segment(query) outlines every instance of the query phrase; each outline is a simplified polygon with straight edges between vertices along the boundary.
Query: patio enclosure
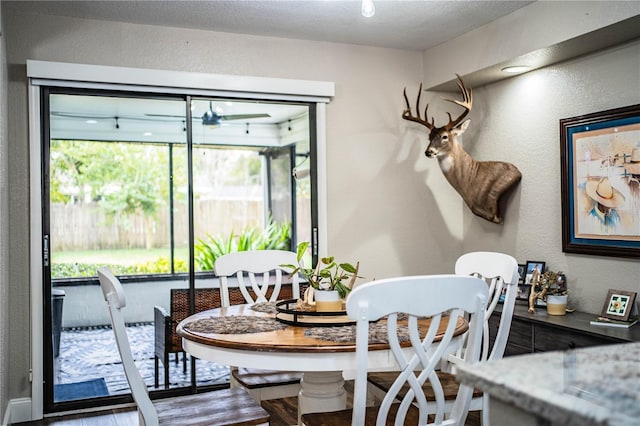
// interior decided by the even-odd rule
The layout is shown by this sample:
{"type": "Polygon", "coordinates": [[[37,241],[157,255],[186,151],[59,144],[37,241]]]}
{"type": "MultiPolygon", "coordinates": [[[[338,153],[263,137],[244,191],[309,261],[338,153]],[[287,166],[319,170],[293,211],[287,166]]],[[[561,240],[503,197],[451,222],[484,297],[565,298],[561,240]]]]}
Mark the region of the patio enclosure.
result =
{"type": "MultiPolygon", "coordinates": [[[[59,394],[66,380],[92,379],[103,368],[86,361],[74,364],[69,355],[77,352],[64,339],[103,328],[110,323],[97,279],[96,268],[106,265],[113,269],[126,287],[128,320],[137,331],[153,325],[153,306],[168,308],[170,288],[217,287],[212,268],[215,257],[230,251],[252,249],[293,249],[297,241],[312,241],[314,179],[293,177],[294,168],[314,169],[313,104],[186,96],[152,96],[108,91],[47,88],[41,97],[45,110],[43,152],[47,154],[43,167],[45,274],[45,295],[57,292],[45,320],[45,348],[50,348],[45,376],[45,411],[58,411],[117,402],[125,392],[108,389],[106,394],[61,398],[59,394]],[[66,374],[72,364],[73,374],[66,374]]],[[[186,377],[171,382],[170,389],[220,384],[220,368],[203,368],[200,360],[193,360],[186,377]],[[214,377],[196,377],[211,373],[214,377]]],[[[131,331],[139,338],[150,338],[148,333],[131,331]]],[[[138,342],[141,348],[154,342],[138,342]]],[[[141,352],[140,363],[149,357],[141,352]]],[[[170,368],[182,368],[182,362],[170,368]]]]}

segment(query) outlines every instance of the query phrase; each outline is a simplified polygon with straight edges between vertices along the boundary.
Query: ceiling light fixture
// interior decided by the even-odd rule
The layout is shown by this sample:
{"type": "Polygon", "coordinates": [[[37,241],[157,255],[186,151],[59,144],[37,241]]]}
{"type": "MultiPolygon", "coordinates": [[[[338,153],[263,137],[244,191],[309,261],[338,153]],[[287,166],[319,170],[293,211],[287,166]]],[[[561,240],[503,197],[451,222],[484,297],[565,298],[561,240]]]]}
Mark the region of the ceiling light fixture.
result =
{"type": "Polygon", "coordinates": [[[374,0],[362,0],[362,5],[361,10],[362,16],[369,18],[374,16],[375,14],[375,7],[373,1],[374,0]]]}
{"type": "Polygon", "coordinates": [[[530,70],[531,68],[530,66],[522,65],[517,65],[513,66],[508,66],[501,69],[502,72],[511,73],[522,73],[530,70]]]}

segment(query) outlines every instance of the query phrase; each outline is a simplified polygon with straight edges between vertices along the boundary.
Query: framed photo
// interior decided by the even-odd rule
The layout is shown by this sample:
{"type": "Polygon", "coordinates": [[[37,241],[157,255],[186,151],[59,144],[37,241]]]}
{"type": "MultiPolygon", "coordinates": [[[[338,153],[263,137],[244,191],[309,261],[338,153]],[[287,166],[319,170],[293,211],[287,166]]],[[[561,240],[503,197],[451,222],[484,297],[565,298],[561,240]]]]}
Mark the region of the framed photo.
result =
{"type": "Polygon", "coordinates": [[[524,284],[532,285],[535,279],[544,272],[545,266],[545,261],[527,261],[525,268],[525,277],[524,284]]]}
{"type": "Polygon", "coordinates": [[[640,223],[637,219],[640,215],[640,104],[560,120],[562,225],[562,246],[564,252],[609,256],[640,258],[640,223]]]}
{"type": "Polygon", "coordinates": [[[532,286],[530,285],[525,284],[521,284],[518,286],[518,290],[516,299],[519,300],[526,300],[528,301],[531,291],[532,286]]]}
{"type": "Polygon", "coordinates": [[[526,265],[524,264],[518,264],[519,283],[519,284],[523,284],[524,283],[525,275],[525,271],[526,265]]]}
{"type": "Polygon", "coordinates": [[[601,316],[615,320],[628,321],[635,304],[636,292],[632,292],[610,289],[608,292],[602,311],[601,316]]]}

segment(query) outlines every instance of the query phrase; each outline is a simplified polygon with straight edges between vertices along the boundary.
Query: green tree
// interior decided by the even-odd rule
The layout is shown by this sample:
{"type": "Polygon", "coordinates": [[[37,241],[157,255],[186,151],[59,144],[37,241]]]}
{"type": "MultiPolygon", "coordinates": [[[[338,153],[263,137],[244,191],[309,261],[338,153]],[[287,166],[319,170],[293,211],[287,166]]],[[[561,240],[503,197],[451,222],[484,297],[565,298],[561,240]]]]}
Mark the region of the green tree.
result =
{"type": "MultiPolygon", "coordinates": [[[[52,202],[96,202],[111,219],[117,214],[130,215],[138,211],[144,212],[147,223],[147,246],[149,247],[159,211],[168,204],[169,190],[168,174],[169,154],[168,146],[164,144],[54,140],[51,143],[51,184],[50,197],[52,202]]],[[[186,160],[182,159],[173,162],[174,167],[173,172],[174,185],[178,187],[186,185],[186,160]]],[[[184,156],[184,150],[177,150],[179,158],[184,156]]],[[[175,196],[181,197],[182,191],[174,191],[175,196]]]]}

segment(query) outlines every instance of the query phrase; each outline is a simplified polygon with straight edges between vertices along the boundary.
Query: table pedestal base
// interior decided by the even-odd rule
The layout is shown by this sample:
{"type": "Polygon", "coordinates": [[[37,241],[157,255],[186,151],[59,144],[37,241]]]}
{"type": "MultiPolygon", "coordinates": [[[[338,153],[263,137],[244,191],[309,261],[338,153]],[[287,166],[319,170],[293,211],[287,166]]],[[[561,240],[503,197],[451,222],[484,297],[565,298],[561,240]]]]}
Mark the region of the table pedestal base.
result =
{"type": "Polygon", "coordinates": [[[344,380],[341,371],[334,372],[304,372],[301,381],[301,388],[298,398],[298,424],[302,424],[301,419],[302,414],[308,413],[336,411],[346,409],[347,394],[344,388],[344,380]]]}

